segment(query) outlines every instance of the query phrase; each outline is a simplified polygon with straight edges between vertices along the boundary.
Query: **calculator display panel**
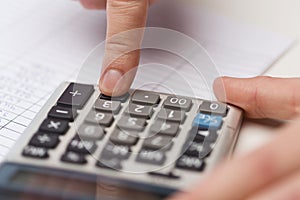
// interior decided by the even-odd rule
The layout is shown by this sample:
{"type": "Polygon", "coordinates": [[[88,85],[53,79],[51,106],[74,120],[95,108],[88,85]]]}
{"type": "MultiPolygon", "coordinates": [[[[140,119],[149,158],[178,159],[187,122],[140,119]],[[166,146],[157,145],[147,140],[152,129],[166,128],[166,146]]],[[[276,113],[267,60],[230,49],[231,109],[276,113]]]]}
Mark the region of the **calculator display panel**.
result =
{"type": "Polygon", "coordinates": [[[34,195],[44,195],[50,198],[59,199],[98,199],[127,200],[135,198],[149,200],[158,200],[162,199],[162,196],[154,193],[135,188],[129,184],[125,184],[120,181],[112,183],[104,178],[93,176],[83,178],[75,173],[72,174],[58,171],[59,172],[48,171],[44,169],[34,168],[30,168],[22,166],[13,166],[16,170],[10,171],[10,175],[5,178],[7,178],[5,186],[10,186],[4,189],[2,183],[1,190],[1,194],[5,193],[17,195],[16,199],[31,197],[34,195]]]}

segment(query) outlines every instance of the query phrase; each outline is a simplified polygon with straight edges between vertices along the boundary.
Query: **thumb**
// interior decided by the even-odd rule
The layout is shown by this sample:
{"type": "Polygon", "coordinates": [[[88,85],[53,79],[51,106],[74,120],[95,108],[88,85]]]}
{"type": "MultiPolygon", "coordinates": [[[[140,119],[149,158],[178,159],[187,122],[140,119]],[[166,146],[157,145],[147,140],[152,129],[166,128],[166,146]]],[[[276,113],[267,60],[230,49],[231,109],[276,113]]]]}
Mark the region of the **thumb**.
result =
{"type": "Polygon", "coordinates": [[[261,76],[262,77],[248,78],[233,78],[227,77],[217,78],[214,83],[214,90],[216,95],[219,100],[238,106],[245,110],[248,117],[255,118],[263,118],[286,119],[290,119],[300,112],[300,93],[298,89],[300,85],[300,78],[276,78],[261,76]]]}

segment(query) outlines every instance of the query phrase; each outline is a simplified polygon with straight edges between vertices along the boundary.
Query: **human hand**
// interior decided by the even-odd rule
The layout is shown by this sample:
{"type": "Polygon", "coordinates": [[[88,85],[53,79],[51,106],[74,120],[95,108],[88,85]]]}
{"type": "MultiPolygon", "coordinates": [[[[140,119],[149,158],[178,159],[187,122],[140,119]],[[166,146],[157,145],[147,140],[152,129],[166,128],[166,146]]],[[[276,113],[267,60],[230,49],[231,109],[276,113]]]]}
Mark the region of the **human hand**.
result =
{"type": "Polygon", "coordinates": [[[105,51],[102,73],[99,83],[101,92],[110,96],[118,96],[127,92],[130,87],[135,75],[137,66],[138,66],[140,54],[139,47],[143,37],[143,30],[138,28],[142,28],[145,26],[146,22],[148,6],[156,0],[79,0],[84,7],[91,9],[107,9],[107,29],[105,51]],[[130,32],[126,32],[135,29],[138,31],[130,32]]]}
{"type": "MultiPolygon", "coordinates": [[[[300,152],[300,136],[299,132],[300,128],[300,118],[291,121],[289,125],[278,131],[277,136],[268,144],[243,157],[238,158],[224,162],[217,169],[207,176],[187,192],[175,195],[171,200],[272,200],[296,200],[300,199],[300,160],[299,156],[300,152]]],[[[218,99],[239,106],[245,110],[248,117],[257,118],[291,119],[300,113],[300,92],[298,92],[300,84],[300,78],[289,79],[285,79],[265,77],[260,77],[248,79],[229,78],[215,80],[214,89],[218,99]]]]}

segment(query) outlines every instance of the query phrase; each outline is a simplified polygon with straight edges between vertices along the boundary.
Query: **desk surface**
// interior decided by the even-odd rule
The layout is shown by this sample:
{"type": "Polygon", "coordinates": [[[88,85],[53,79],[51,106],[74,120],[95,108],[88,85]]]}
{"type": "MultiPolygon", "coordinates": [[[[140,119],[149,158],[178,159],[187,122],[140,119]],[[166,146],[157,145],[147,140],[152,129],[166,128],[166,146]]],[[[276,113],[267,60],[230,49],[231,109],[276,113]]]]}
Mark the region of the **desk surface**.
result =
{"type": "MultiPolygon", "coordinates": [[[[300,77],[300,45],[296,40],[300,40],[300,28],[299,24],[300,14],[300,1],[292,0],[246,0],[242,1],[238,0],[228,0],[224,1],[214,0],[193,0],[201,5],[219,13],[248,24],[264,28],[294,38],[296,42],[292,48],[276,62],[273,65],[267,72],[267,75],[283,77],[300,77]]],[[[274,133],[281,125],[269,121],[253,120],[246,119],[241,130],[241,135],[236,148],[236,155],[242,154],[254,149],[268,141],[274,136],[274,133]]]]}

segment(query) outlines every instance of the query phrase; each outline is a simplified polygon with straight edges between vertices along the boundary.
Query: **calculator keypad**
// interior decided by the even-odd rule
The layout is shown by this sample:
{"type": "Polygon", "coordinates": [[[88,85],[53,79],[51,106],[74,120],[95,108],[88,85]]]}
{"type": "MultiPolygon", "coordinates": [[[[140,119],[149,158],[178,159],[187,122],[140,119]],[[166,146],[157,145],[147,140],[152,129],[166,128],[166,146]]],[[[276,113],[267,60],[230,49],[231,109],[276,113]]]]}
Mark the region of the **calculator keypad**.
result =
{"type": "MultiPolygon", "coordinates": [[[[89,106],[85,106],[94,92],[94,86],[88,85],[71,83],[66,89],[56,103],[50,110],[46,118],[23,150],[23,156],[34,158],[45,159],[49,157],[49,151],[54,151],[70,133],[68,142],[64,144],[65,151],[59,156],[60,162],[79,165],[92,164],[97,168],[113,169],[118,170],[126,168],[126,162],[132,161],[144,165],[160,166],[167,163],[168,157],[178,145],[179,136],[185,135],[186,139],[179,148],[180,152],[177,156],[173,168],[178,170],[203,171],[205,167],[205,162],[212,152],[214,144],[218,141],[219,131],[222,127],[224,118],[228,112],[227,106],[223,103],[204,101],[194,101],[190,98],[144,91],[138,91],[118,97],[110,97],[102,94],[93,102],[89,101],[89,106]],[[76,132],[70,132],[79,117],[80,123],[76,125],[76,132]],[[91,155],[97,160],[93,164],[89,158],[91,155]]],[[[168,174],[164,177],[180,177],[168,174]]]]}

